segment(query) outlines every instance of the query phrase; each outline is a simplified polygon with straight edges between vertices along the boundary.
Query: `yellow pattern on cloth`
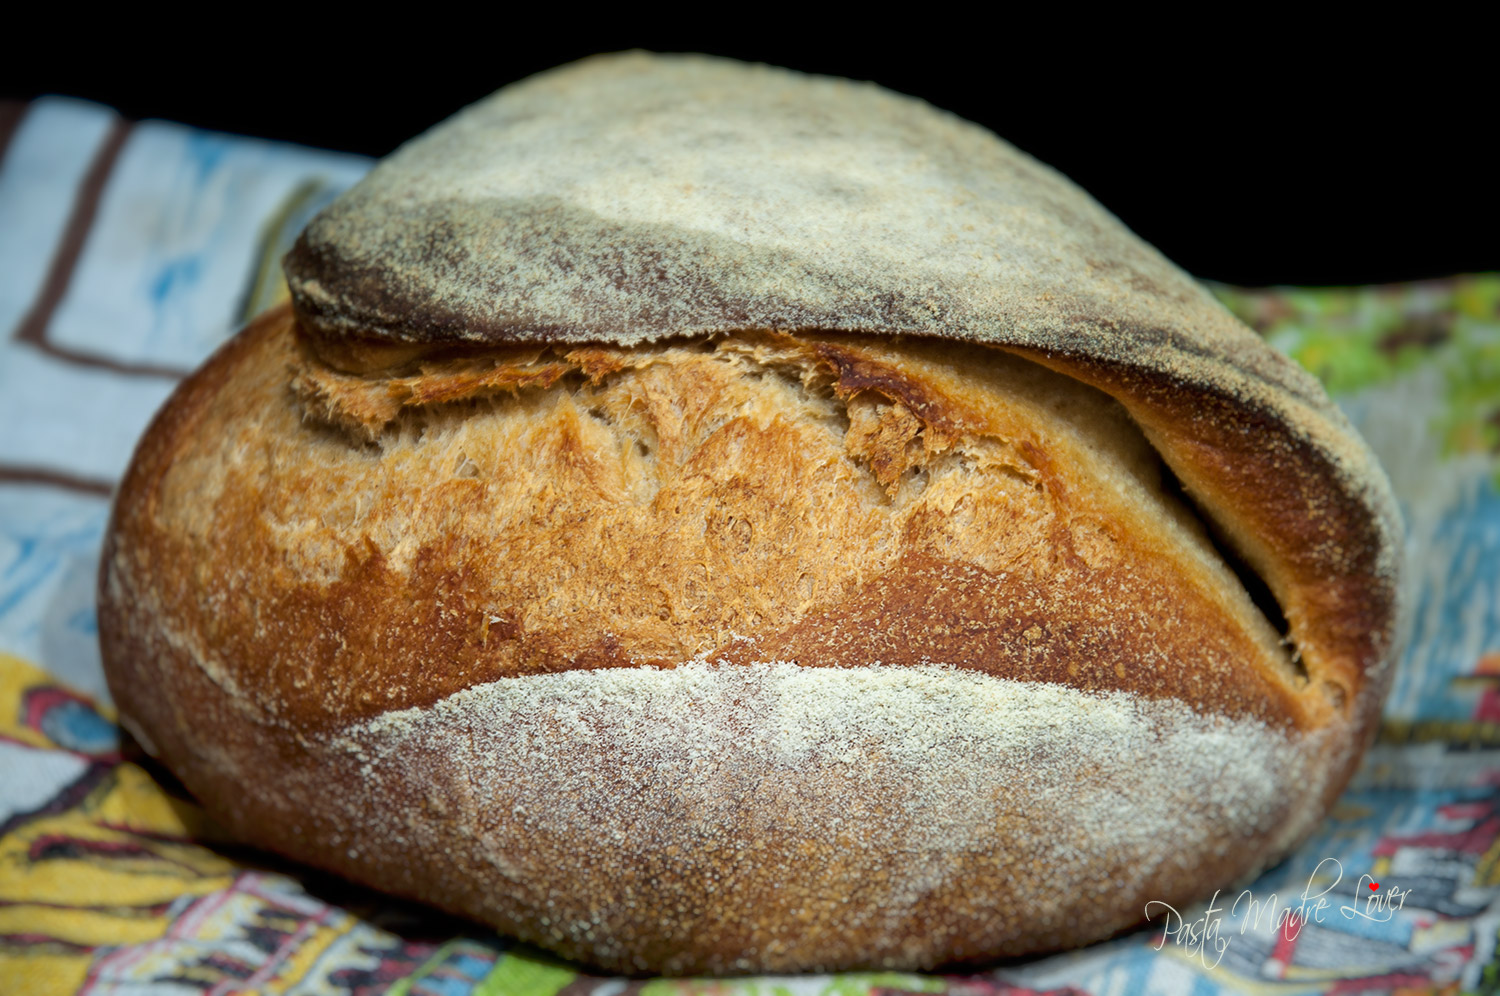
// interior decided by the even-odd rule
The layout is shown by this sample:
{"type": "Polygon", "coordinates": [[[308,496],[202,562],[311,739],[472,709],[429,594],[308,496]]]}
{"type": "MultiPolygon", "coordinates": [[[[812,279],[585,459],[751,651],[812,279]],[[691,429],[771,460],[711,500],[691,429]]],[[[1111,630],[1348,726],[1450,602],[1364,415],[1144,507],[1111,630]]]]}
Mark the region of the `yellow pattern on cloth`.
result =
{"type": "Polygon", "coordinates": [[[76,778],[61,783],[45,808],[30,819],[11,818],[0,841],[0,936],[43,935],[55,941],[24,947],[0,945],[0,978],[9,980],[16,991],[37,994],[76,992],[84,982],[97,947],[149,941],[161,937],[170,926],[172,904],[183,896],[206,896],[230,886],[236,871],[234,864],[191,840],[206,836],[207,824],[198,808],[170,797],[136,764],[120,763],[113,745],[99,753],[85,753],[52,740],[44,723],[27,723],[28,715],[40,719],[60,708],[97,709],[98,716],[113,721],[113,715],[80,698],[27,707],[32,692],[60,692],[47,673],[0,653],[0,740],[15,750],[57,752],[77,765],[53,764],[49,773],[63,774],[76,766],[76,778]]]}
{"type": "Polygon", "coordinates": [[[380,989],[430,957],[435,945],[406,943],[352,914],[307,895],[294,880],[232,860],[205,845],[220,836],[197,806],[168,792],[143,767],[120,758],[111,712],[59,686],[48,674],[11,656],[0,654],[0,741],[9,782],[0,795],[6,807],[0,827],[0,976],[4,992],[43,996],[128,989],[233,992],[348,991],[331,973],[342,972],[354,983],[361,974],[380,989]],[[382,948],[406,955],[393,960],[371,955],[382,948]],[[29,811],[14,812],[18,799],[36,803],[29,811]]]}

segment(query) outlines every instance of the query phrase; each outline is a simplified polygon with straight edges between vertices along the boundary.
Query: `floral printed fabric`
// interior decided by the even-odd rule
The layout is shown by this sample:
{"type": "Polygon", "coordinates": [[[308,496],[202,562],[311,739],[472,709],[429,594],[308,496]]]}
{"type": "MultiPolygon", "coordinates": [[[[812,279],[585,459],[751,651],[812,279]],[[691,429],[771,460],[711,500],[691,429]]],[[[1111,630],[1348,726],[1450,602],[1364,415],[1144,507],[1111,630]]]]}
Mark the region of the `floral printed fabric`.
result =
{"type": "Polygon", "coordinates": [[[92,582],[109,495],[146,420],[182,374],[280,292],[275,261],[309,215],[363,173],[367,161],[152,122],[132,125],[93,105],[55,99],[0,107],[0,417],[10,430],[0,436],[0,992],[29,993],[277,993],[518,994],[659,992],[1246,993],[1446,993],[1500,989],[1500,458],[1500,274],[1382,287],[1216,291],[1231,309],[1322,379],[1381,457],[1401,501],[1409,530],[1408,640],[1376,748],[1316,838],[1257,882],[1093,948],[963,976],[880,974],[703,981],[605,979],[466,925],[227,843],[166,773],[145,763],[115,729],[95,649],[92,582]]]}

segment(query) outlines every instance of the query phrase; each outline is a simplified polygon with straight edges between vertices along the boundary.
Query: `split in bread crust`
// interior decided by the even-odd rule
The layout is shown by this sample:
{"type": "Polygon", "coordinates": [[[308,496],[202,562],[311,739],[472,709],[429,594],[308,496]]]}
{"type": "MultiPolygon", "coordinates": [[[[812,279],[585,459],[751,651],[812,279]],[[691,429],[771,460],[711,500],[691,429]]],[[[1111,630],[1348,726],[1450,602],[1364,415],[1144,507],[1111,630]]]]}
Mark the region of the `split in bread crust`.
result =
{"type": "Polygon", "coordinates": [[[868,337],[757,334],[633,347],[510,348],[436,359],[415,358],[393,370],[355,375],[326,365],[284,312],[250,336],[225,384],[162,468],[153,517],[131,528],[155,539],[159,587],[174,563],[202,565],[172,594],[183,634],[202,633],[205,657],[234,661],[234,683],[257,714],[320,729],[432,702],[484,680],[576,668],[670,666],[689,660],[798,660],[810,666],[943,664],[1013,678],[1179,699],[1207,711],[1302,727],[1309,723],[1307,682],[1189,509],[1166,486],[1161,462],[1121,407],[1099,392],[1001,352],[964,344],[868,337]]]}
{"type": "Polygon", "coordinates": [[[1382,694],[1394,642],[1400,522],[1388,485],[1369,451],[1311,376],[1271,349],[1192,280],[1061,175],[971,123],[872,85],[702,57],[627,53],[586,60],[524,81],[472,106],[398,150],[305,230],[285,263],[295,305],[305,324],[323,338],[361,337],[398,345],[637,344],[765,329],[934,337],[1004,348],[1109,393],[1139,422],[1203,514],[1272,591],[1328,710],[1366,713],[1382,694]]]}

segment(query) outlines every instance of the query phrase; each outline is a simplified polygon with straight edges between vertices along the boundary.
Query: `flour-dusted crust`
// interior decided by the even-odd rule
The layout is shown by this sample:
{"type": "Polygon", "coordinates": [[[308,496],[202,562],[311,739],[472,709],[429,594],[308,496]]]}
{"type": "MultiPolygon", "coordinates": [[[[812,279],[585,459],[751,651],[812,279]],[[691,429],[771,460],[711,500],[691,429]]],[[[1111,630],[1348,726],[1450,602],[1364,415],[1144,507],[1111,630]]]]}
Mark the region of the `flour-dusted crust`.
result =
{"type": "Polygon", "coordinates": [[[938,965],[1084,944],[1138,922],[1149,899],[1179,903],[1264,868],[1306,835],[1339,793],[1375,726],[1392,653],[1398,523],[1383,476],[1322,390],[1068,182],[973,126],[875,87],[693,57],[628,55],[589,60],[507,89],[404,148],[310,225],[286,263],[295,304],[257,319],[180,388],[143,439],[117,500],[101,575],[100,640],[123,722],[243,838],[388,890],[442,905],[573,957],[625,972],[737,972],[938,965]]]}

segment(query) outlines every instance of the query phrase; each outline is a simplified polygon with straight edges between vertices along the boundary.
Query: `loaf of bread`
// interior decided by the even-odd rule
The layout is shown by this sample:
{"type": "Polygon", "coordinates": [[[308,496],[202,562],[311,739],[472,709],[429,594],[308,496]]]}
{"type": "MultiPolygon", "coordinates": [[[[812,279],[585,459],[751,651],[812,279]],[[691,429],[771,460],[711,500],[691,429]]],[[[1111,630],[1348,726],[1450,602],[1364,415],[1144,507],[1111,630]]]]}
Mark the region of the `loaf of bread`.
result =
{"type": "Polygon", "coordinates": [[[123,725],[243,840],[402,896],[423,900],[613,973],[722,973],[931,967],[1080,946],[1140,923],[1150,900],[1181,904],[1256,874],[1307,837],[1344,787],[1374,731],[1393,653],[1400,525],[1382,472],[1322,389],[1068,181],[974,125],[878,87],[699,57],[602,56],[510,86],[401,148],[309,225],[284,264],[293,303],[258,318],[180,387],[144,436],[114,507],[100,585],[100,642],[123,725]]]}

